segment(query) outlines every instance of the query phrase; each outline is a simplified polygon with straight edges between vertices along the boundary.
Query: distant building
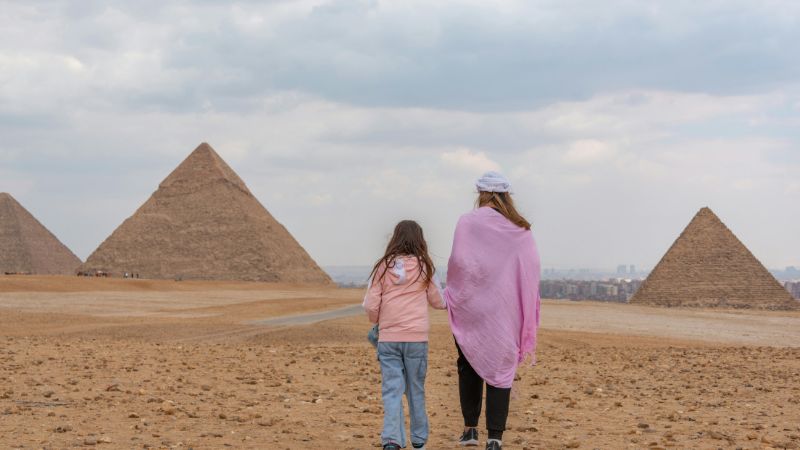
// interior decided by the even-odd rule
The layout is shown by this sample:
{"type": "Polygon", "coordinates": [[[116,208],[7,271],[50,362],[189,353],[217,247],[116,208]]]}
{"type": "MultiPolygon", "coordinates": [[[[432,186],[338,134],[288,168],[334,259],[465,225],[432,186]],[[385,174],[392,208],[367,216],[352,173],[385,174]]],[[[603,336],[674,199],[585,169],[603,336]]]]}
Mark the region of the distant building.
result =
{"type": "Polygon", "coordinates": [[[566,286],[565,291],[566,294],[568,298],[576,298],[578,294],[578,286],[576,285],[570,284],[566,286]]]}
{"type": "Polygon", "coordinates": [[[800,300],[800,281],[789,281],[784,284],[785,288],[789,291],[794,298],[800,300]]]}
{"type": "Polygon", "coordinates": [[[629,274],[631,275],[635,275],[636,273],[636,266],[634,265],[630,265],[629,268],[629,274]]]}
{"type": "Polygon", "coordinates": [[[643,271],[634,266],[634,273],[629,273],[630,269],[630,265],[620,265],[619,272],[617,272],[618,267],[613,267],[607,270],[599,269],[564,269],[542,268],[542,280],[571,280],[594,281],[613,279],[629,279],[638,278],[643,275],[643,271]]]}
{"type": "Polygon", "coordinates": [[[542,280],[540,287],[542,298],[553,299],[582,300],[591,300],[609,302],[618,302],[623,303],[628,301],[641,285],[642,280],[633,280],[621,278],[614,278],[603,281],[594,281],[567,279],[555,280],[542,280]]]}

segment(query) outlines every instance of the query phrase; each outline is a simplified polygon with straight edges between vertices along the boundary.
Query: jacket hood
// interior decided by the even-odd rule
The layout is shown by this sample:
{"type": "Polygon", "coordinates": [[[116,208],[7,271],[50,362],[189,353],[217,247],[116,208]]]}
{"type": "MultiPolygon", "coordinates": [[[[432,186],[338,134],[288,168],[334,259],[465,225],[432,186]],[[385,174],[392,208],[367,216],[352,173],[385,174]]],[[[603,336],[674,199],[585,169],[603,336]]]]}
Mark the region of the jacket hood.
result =
{"type": "Polygon", "coordinates": [[[401,285],[416,277],[419,270],[419,265],[415,256],[402,256],[395,259],[393,263],[387,271],[386,276],[396,285],[401,285]]]}

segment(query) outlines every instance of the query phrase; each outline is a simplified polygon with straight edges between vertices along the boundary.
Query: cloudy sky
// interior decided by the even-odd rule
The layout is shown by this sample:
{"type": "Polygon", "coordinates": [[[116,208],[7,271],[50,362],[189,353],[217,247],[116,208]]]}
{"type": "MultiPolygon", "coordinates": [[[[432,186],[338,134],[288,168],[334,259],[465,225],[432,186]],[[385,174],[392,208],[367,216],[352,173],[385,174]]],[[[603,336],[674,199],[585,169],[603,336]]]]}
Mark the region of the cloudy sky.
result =
{"type": "Polygon", "coordinates": [[[83,259],[154,191],[159,183],[199,142],[208,141],[241,176],[264,205],[286,226],[321,265],[361,265],[377,259],[396,220],[415,217],[423,224],[438,264],[446,262],[457,217],[472,207],[475,178],[486,169],[501,170],[512,179],[518,204],[532,222],[546,267],[612,268],[621,263],[652,267],[699,208],[710,205],[769,268],[800,264],[800,2],[792,0],[550,1],[213,1],[0,1],[0,191],[10,192],[83,259]]]}

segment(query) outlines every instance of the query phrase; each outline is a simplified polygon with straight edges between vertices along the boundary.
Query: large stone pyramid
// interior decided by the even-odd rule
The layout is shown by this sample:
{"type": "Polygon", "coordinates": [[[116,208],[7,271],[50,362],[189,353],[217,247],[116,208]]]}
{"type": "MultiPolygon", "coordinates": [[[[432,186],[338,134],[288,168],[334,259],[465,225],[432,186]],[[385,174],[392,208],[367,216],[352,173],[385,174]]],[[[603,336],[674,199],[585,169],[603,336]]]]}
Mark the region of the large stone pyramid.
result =
{"type": "Polygon", "coordinates": [[[10,195],[6,193],[0,193],[0,274],[9,273],[41,274],[50,275],[74,275],[76,269],[82,262],[32,215],[10,195]]]}
{"type": "Polygon", "coordinates": [[[252,194],[245,184],[208,144],[202,143],[160,184],[156,192],[129,218],[120,225],[87,260],[80,270],[87,272],[104,271],[118,277],[126,272],[139,274],[141,278],[174,279],[232,280],[326,284],[333,283],[283,225],[277,222],[252,194]]]}
{"type": "Polygon", "coordinates": [[[716,307],[766,309],[775,310],[796,309],[800,306],[768,271],[709,208],[702,208],[668,251],[640,288],[631,299],[629,303],[674,307],[716,307]]]}

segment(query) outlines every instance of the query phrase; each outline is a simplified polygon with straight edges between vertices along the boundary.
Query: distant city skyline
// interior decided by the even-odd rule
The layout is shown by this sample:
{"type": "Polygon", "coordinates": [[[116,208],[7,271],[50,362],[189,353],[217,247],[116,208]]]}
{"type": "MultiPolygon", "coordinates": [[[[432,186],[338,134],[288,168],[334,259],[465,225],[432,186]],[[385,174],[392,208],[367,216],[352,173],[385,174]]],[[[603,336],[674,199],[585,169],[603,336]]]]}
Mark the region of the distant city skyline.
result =
{"type": "MultiPolygon", "coordinates": [[[[635,279],[644,280],[653,268],[647,268],[631,273],[630,266],[626,266],[629,270],[623,277],[619,272],[620,264],[616,272],[612,269],[594,268],[564,268],[542,267],[542,280],[606,281],[612,279],[635,279]]],[[[322,267],[337,283],[358,286],[362,285],[367,279],[372,266],[364,265],[346,265],[340,266],[332,265],[322,267]]],[[[790,266],[782,269],[768,268],[771,274],[783,283],[796,281],[800,283],[800,268],[790,266]]],[[[446,264],[437,267],[437,272],[446,278],[446,264]]],[[[792,284],[789,290],[798,289],[792,284]]]]}
{"type": "Polygon", "coordinates": [[[396,221],[412,217],[422,223],[436,264],[446,264],[457,219],[474,206],[474,180],[485,170],[500,170],[511,179],[519,209],[530,219],[545,267],[615,267],[620,264],[653,267],[700,208],[709,205],[766,267],[800,266],[800,140],[800,60],[793,49],[800,40],[800,2],[785,0],[766,2],[629,2],[476,1],[464,0],[386,2],[309,0],[267,2],[147,1],[51,2],[4,2],[0,23],[0,190],[11,194],[83,260],[149,197],[159,184],[202,140],[210,143],[249,186],[251,191],[321,265],[368,265],[379,256],[396,221]]]}

